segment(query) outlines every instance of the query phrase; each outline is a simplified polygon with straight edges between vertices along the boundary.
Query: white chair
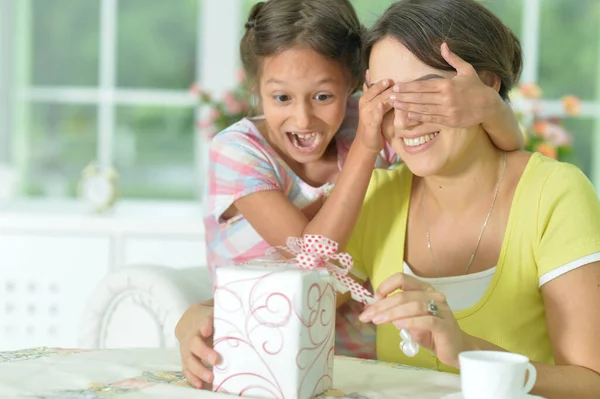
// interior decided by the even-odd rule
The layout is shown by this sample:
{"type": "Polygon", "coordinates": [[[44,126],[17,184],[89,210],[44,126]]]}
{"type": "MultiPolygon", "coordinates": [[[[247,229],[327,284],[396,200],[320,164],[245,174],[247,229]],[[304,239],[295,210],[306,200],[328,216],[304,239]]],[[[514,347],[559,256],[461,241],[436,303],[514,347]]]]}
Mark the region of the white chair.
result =
{"type": "Polygon", "coordinates": [[[109,348],[156,347],[173,347],[177,346],[174,330],[179,318],[190,305],[212,298],[212,287],[207,266],[180,269],[151,265],[141,265],[123,268],[106,276],[90,295],[81,321],[78,344],[82,348],[104,349],[109,348]]]}

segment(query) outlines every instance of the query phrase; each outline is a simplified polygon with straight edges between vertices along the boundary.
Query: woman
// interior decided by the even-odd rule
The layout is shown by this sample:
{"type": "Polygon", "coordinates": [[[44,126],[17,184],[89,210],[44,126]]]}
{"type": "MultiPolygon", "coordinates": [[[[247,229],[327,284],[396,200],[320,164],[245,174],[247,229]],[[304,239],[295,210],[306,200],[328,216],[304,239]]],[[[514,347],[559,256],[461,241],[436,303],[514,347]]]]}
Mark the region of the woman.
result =
{"type": "MultiPolygon", "coordinates": [[[[376,171],[347,251],[354,257],[356,274],[372,282],[378,301],[360,316],[362,321],[376,323],[378,359],[451,371],[458,369],[458,354],[466,350],[481,349],[517,352],[530,357],[537,369],[537,382],[533,392],[548,398],[600,398],[600,314],[596,306],[600,301],[600,204],[592,185],[576,167],[522,151],[507,153],[496,148],[486,134],[472,134],[483,129],[480,124],[458,129],[434,123],[420,123],[406,119],[406,112],[416,111],[411,94],[397,94],[396,110],[383,121],[382,133],[405,164],[395,170],[376,171]],[[408,329],[414,340],[425,348],[414,358],[406,358],[398,348],[400,328],[408,329]]],[[[521,72],[521,52],[518,40],[494,15],[474,0],[402,0],[392,5],[374,26],[367,40],[366,51],[372,80],[390,79],[435,88],[450,84],[456,74],[439,53],[440,44],[446,42],[456,54],[474,67],[483,80],[505,98],[521,72]]]]}

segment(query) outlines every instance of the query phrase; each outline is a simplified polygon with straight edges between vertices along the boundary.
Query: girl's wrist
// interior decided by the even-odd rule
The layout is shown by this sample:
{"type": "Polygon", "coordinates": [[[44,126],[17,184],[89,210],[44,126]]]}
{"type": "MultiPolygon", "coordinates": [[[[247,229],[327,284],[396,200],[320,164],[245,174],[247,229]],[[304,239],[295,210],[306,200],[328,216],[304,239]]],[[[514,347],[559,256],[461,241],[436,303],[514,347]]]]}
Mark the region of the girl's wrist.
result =
{"type": "Polygon", "coordinates": [[[505,110],[507,105],[497,92],[492,88],[488,88],[487,93],[487,97],[483,103],[488,105],[484,108],[489,110],[482,123],[484,125],[494,124],[500,115],[502,115],[505,110]]]}
{"type": "Polygon", "coordinates": [[[353,141],[352,147],[359,151],[363,156],[371,158],[375,158],[378,156],[382,149],[377,149],[370,146],[366,143],[364,139],[361,135],[357,135],[357,138],[353,141]]]}

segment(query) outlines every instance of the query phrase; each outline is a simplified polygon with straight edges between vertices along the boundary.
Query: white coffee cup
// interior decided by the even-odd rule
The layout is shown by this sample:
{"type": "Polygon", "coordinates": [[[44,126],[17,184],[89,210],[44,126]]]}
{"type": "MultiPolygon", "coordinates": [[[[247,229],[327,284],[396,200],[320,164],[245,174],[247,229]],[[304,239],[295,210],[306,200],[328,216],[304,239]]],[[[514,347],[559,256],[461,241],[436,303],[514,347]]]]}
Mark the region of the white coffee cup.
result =
{"type": "Polygon", "coordinates": [[[461,385],[462,393],[465,399],[515,399],[524,398],[534,385],[536,380],[536,370],[527,357],[514,353],[494,351],[467,351],[459,354],[461,385]],[[527,372],[529,372],[526,384],[525,382],[527,372]]]}

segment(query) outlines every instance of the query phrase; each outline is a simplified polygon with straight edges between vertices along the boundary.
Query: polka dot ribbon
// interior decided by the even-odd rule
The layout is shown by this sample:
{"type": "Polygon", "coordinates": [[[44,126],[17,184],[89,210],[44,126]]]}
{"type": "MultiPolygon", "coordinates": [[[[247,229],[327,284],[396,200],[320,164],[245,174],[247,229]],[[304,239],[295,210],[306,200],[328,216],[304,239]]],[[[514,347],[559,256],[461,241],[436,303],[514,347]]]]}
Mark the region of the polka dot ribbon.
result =
{"type": "Polygon", "coordinates": [[[320,235],[305,235],[304,238],[292,237],[288,238],[286,242],[287,246],[283,247],[271,248],[267,253],[268,255],[279,249],[292,253],[295,257],[294,261],[302,268],[310,270],[321,268],[327,269],[330,275],[334,276],[339,284],[335,284],[336,289],[341,293],[350,292],[353,299],[364,304],[369,304],[373,302],[372,294],[361,285],[348,276],[349,272],[353,266],[353,261],[351,256],[347,253],[338,253],[338,244],[334,241],[320,235]],[[332,263],[331,260],[337,261],[339,265],[332,263]]]}

